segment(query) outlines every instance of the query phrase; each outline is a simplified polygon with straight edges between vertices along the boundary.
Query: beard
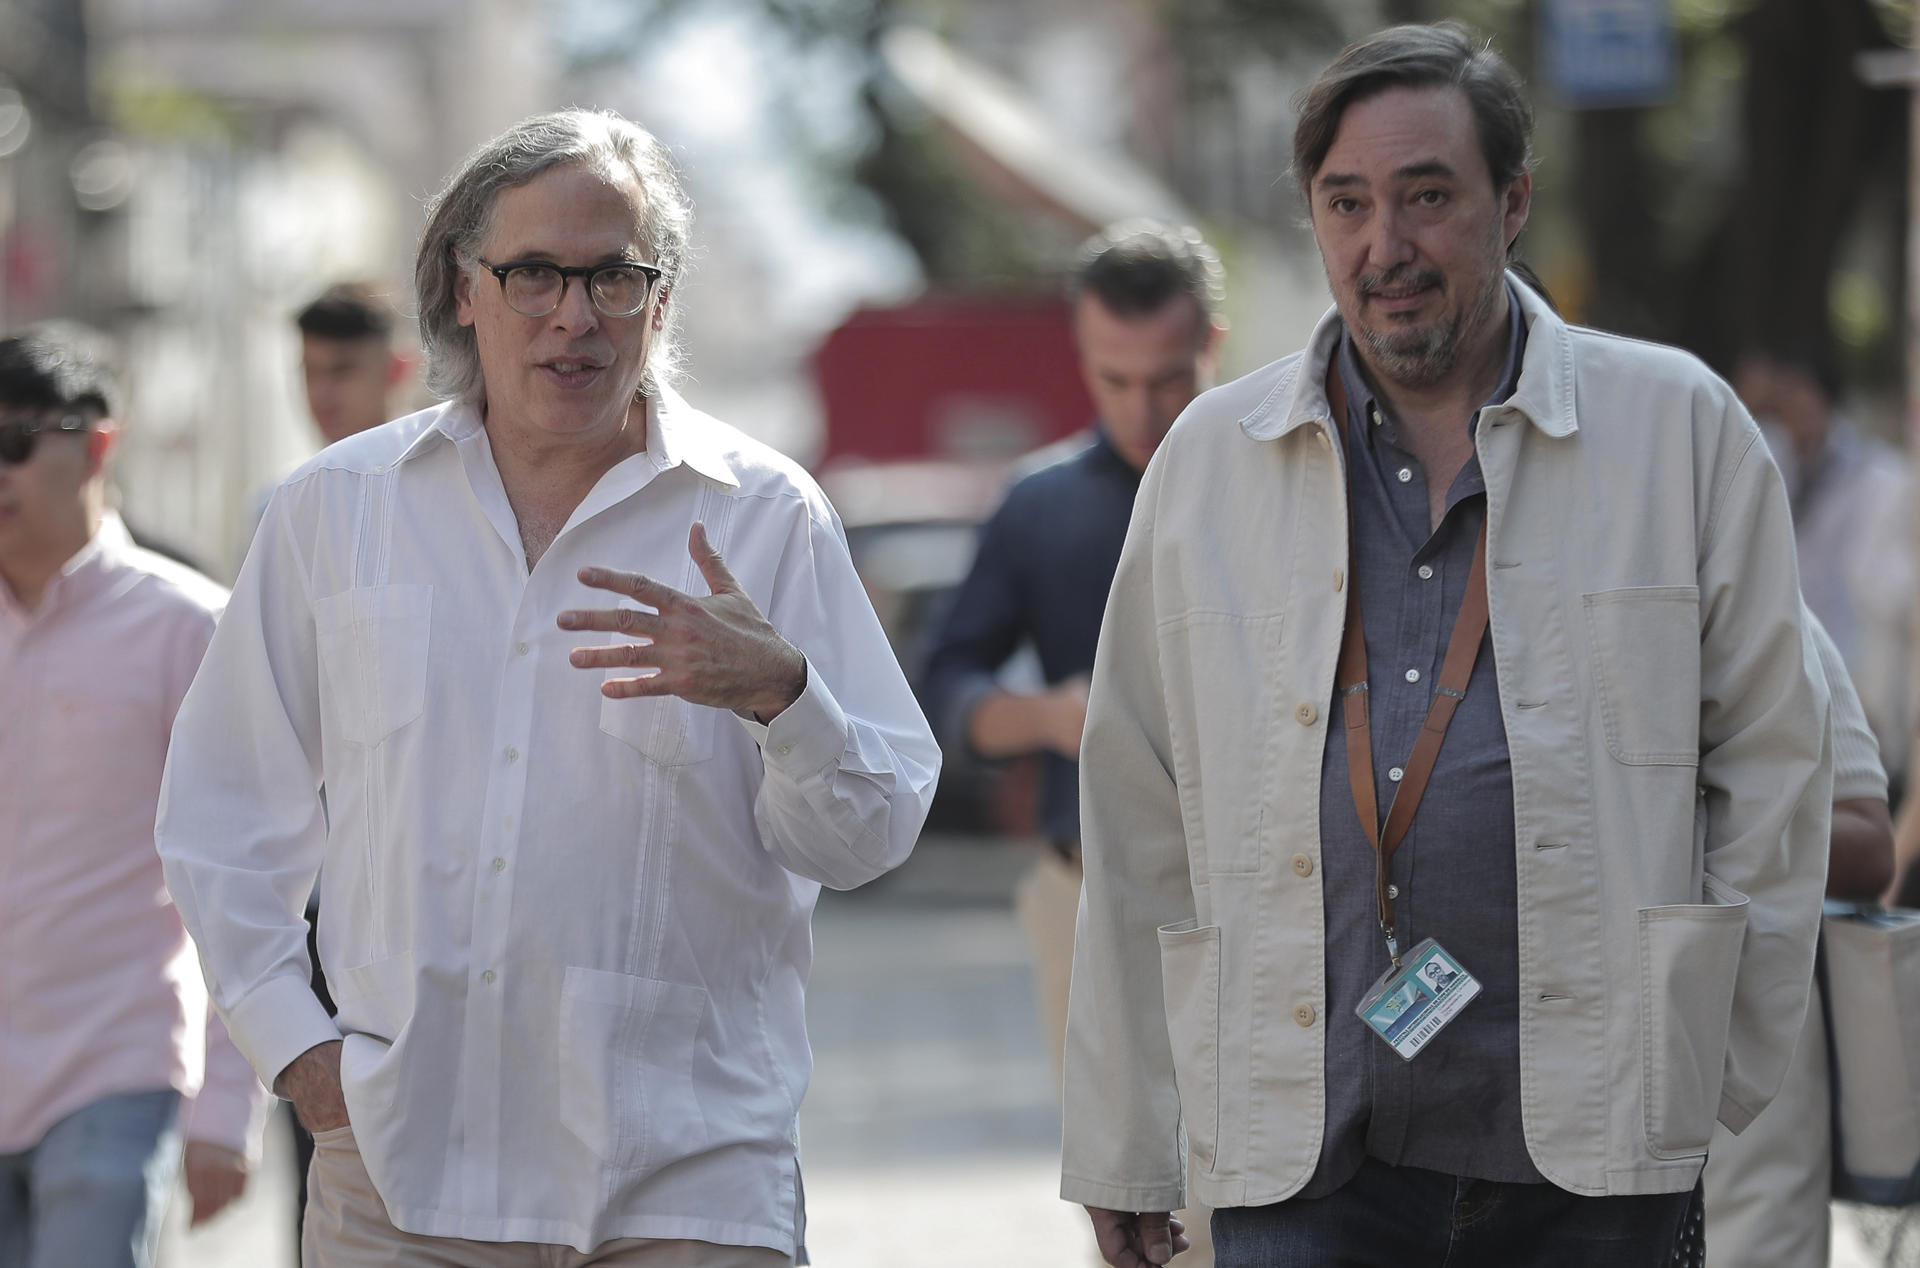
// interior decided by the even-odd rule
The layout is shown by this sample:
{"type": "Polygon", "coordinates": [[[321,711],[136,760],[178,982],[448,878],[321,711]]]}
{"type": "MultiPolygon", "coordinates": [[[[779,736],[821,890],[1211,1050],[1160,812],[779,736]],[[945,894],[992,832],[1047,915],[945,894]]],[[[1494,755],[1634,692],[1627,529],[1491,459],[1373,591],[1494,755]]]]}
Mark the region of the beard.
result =
{"type": "MultiPolygon", "coordinates": [[[[1504,269],[1495,268],[1470,303],[1446,317],[1418,326],[1383,329],[1356,323],[1356,331],[1368,349],[1372,363],[1389,379],[1403,387],[1425,389],[1442,381],[1457,367],[1463,346],[1488,323],[1495,308],[1500,287],[1504,286],[1504,269]]],[[[1436,270],[1405,266],[1361,275],[1355,282],[1356,296],[1362,301],[1378,291],[1442,286],[1445,278],[1436,270]]]]}

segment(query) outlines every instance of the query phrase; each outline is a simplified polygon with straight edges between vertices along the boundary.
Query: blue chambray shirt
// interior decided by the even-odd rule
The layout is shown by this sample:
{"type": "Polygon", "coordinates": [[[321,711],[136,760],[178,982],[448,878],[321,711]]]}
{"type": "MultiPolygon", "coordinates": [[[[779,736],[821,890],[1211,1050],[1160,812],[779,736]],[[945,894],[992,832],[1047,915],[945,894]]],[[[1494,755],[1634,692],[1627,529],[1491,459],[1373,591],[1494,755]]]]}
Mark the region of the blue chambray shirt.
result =
{"type": "MultiPolygon", "coordinates": [[[[1337,691],[1329,717],[1321,783],[1323,898],[1327,935],[1326,1127],[1319,1164],[1300,1197],[1325,1196],[1349,1182],[1365,1157],[1493,1182],[1541,1182],[1522,1134],[1518,1044],[1518,951],[1513,788],[1491,643],[1483,641],[1465,697],[1452,720],[1421,806],[1391,864],[1396,932],[1403,949],[1432,936],[1481,982],[1483,992],[1409,1063],[1396,1054],[1354,1014],[1355,1005],[1390,964],[1376,914],[1374,857],[1355,811],[1349,780],[1343,705],[1337,691]]],[[[1373,760],[1381,822],[1428,709],[1465,588],[1487,502],[1478,456],[1471,456],[1449,489],[1441,525],[1431,531],[1426,476],[1361,374],[1351,335],[1343,335],[1336,361],[1349,402],[1344,427],[1354,528],[1354,574],[1365,618],[1373,760]]],[[[1525,326],[1509,284],[1509,341],[1502,384],[1485,404],[1504,402],[1515,388],[1525,344],[1525,326]]]]}

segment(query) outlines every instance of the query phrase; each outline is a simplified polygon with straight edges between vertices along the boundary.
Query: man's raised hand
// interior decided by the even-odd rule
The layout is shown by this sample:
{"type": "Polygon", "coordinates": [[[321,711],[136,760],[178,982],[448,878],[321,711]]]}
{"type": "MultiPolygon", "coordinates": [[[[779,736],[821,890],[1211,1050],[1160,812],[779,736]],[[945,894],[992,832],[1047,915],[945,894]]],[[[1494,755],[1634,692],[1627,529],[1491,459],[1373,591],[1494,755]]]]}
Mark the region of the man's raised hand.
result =
{"type": "Polygon", "coordinates": [[[610,645],[575,648],[569,659],[575,667],[586,669],[631,669],[656,671],[606,681],[600,690],[611,698],[672,695],[698,704],[750,713],[766,724],[797,699],[807,684],[805,659],[767,620],[732,575],[718,551],[710,544],[703,524],[696,522],[689,532],[689,550],[709,589],[709,597],[696,598],[641,574],[600,567],[582,568],[577,575],[583,584],[634,599],[654,611],[617,608],[568,610],[558,617],[558,626],[567,630],[612,632],[629,636],[610,645]]]}

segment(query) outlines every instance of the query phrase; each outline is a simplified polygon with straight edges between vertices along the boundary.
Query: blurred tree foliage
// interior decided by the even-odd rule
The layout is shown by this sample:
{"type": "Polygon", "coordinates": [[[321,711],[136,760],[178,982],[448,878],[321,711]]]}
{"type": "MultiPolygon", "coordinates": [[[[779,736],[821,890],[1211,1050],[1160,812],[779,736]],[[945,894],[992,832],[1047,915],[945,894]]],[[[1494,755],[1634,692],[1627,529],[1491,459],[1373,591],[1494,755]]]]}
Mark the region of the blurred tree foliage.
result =
{"type": "MultiPolygon", "coordinates": [[[[1538,0],[1379,0],[1372,9],[1343,0],[1151,0],[1180,76],[1168,148],[1151,156],[1206,215],[1283,226],[1300,209],[1284,189],[1285,127],[1249,123],[1247,103],[1314,70],[1366,22],[1459,19],[1491,37],[1530,81],[1540,116],[1536,216],[1524,247],[1574,314],[1596,325],[1688,346],[1725,368],[1745,349],[1827,350],[1842,342],[1849,368],[1885,382],[1899,377],[1898,316],[1904,305],[1906,94],[1870,88],[1855,73],[1855,54],[1911,39],[1914,0],[1672,0],[1680,79],[1669,100],[1644,107],[1564,111],[1534,71],[1538,0]],[[1235,169],[1224,193],[1200,188],[1209,169],[1235,169]]],[[[1030,284],[1057,268],[1058,244],[981,186],[937,124],[885,74],[879,39],[896,22],[950,25],[966,0],[638,0],[597,10],[617,15],[574,52],[579,61],[630,57],[683,15],[724,5],[759,16],[787,42],[795,92],[824,56],[852,66],[861,125],[855,138],[821,136],[798,110],[779,120],[819,176],[824,199],[846,214],[881,219],[916,252],[930,284],[964,287],[1030,284]]]]}

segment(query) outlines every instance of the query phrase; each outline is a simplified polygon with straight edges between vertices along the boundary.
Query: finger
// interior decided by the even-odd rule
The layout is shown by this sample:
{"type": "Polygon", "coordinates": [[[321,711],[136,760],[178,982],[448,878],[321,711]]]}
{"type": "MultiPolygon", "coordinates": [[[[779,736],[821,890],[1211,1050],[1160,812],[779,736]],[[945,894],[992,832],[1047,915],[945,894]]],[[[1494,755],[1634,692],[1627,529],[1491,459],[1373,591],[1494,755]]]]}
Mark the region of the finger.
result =
{"type": "Polygon", "coordinates": [[[1104,1261],[1113,1268],[1138,1268],[1141,1262],[1130,1246],[1131,1217],[1126,1214],[1094,1208],[1087,1208],[1095,1234],[1097,1248],[1104,1261]]]}
{"type": "Polygon", "coordinates": [[[657,673],[651,675],[611,679],[602,684],[601,691],[604,696],[617,699],[624,698],[669,696],[677,694],[673,683],[665,681],[665,675],[657,673]]]}
{"type": "Polygon", "coordinates": [[[604,631],[621,633],[640,638],[657,639],[665,628],[664,618],[657,614],[629,608],[608,609],[573,609],[562,612],[556,621],[560,628],[581,631],[604,631]]]}
{"type": "Polygon", "coordinates": [[[739,592],[740,588],[718,551],[711,544],[703,522],[696,521],[691,527],[689,535],[689,550],[712,594],[739,592]]]}
{"type": "Polygon", "coordinates": [[[1167,1264],[1174,1254],[1169,1213],[1142,1213],[1139,1218],[1139,1239],[1141,1251],[1147,1263],[1157,1265],[1167,1264]]]}
{"type": "Polygon", "coordinates": [[[578,579],[587,586],[630,596],[654,608],[663,608],[677,602],[690,602],[689,596],[665,584],[643,574],[595,566],[580,568],[577,574],[578,579]]]}
{"type": "Polygon", "coordinates": [[[649,668],[662,668],[662,660],[653,643],[620,643],[609,646],[576,648],[569,655],[570,662],[575,668],[590,669],[649,668]]]}

